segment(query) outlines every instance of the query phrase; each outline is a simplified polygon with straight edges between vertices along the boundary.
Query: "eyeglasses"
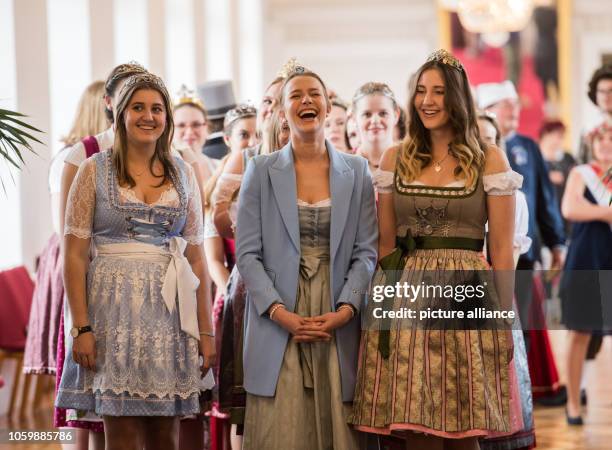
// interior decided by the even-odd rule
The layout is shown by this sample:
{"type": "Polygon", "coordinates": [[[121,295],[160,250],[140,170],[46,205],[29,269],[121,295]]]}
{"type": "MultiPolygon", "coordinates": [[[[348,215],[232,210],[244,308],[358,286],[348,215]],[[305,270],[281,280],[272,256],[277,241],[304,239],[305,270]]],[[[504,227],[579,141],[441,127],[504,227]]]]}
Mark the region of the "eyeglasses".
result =
{"type": "Polygon", "coordinates": [[[184,130],[185,129],[190,128],[194,130],[198,130],[207,124],[204,122],[193,122],[191,123],[179,123],[175,125],[176,128],[180,130],[184,130]]]}

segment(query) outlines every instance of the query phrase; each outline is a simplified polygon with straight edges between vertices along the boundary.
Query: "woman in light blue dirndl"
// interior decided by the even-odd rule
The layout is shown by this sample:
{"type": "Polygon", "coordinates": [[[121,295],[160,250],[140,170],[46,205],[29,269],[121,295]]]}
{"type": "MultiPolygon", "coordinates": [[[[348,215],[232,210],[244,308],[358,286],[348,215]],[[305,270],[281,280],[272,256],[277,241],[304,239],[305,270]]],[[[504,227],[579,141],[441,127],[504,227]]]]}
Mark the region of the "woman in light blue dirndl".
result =
{"type": "Polygon", "coordinates": [[[121,91],[117,112],[117,131],[113,149],[96,155],[82,164],[70,191],[66,215],[64,276],[74,327],[56,402],[59,407],[95,412],[104,419],[107,448],[172,449],[178,445],[178,417],[199,412],[199,384],[202,370],[210,366],[215,357],[206,271],[202,247],[203,235],[201,203],[195,178],[191,167],[169,153],[173,129],[170,98],[160,78],[150,74],[141,74],[130,77],[121,91]],[[89,263],[89,243],[93,243],[94,259],[89,263]],[[199,354],[205,358],[201,368],[199,354]]]}

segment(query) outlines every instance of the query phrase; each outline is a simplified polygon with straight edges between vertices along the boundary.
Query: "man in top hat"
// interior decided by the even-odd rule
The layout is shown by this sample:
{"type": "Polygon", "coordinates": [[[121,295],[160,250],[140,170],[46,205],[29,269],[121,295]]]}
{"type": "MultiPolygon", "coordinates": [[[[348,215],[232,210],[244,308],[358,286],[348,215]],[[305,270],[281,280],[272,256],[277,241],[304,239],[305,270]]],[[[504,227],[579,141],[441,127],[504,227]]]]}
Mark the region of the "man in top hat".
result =
{"type": "Polygon", "coordinates": [[[520,109],[519,99],[513,83],[507,80],[502,83],[487,83],[479,85],[476,91],[479,108],[495,114],[499,125],[503,143],[512,169],[523,176],[522,190],[526,195],[529,213],[528,235],[533,243],[529,251],[520,257],[517,267],[517,297],[521,322],[527,327],[532,294],[532,282],[534,263],[540,259],[540,237],[546,246],[550,248],[553,256],[551,269],[561,269],[563,265],[565,238],[563,225],[553,185],[550,181],[547,168],[537,143],[528,137],[517,133],[520,109]]]}
{"type": "Polygon", "coordinates": [[[235,107],[236,103],[231,80],[221,80],[219,81],[211,81],[198,86],[198,94],[206,106],[208,118],[208,128],[209,134],[205,143],[202,149],[203,154],[214,159],[221,159],[230,151],[224,141],[223,126],[224,119],[226,112],[235,107]]]}

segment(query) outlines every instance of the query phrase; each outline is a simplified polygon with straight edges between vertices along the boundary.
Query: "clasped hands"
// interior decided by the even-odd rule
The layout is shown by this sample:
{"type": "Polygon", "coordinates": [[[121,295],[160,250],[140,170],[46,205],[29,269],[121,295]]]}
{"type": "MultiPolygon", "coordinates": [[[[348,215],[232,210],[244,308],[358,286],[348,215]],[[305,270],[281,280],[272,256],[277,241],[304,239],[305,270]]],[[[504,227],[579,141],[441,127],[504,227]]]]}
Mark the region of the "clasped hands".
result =
{"type": "Polygon", "coordinates": [[[297,342],[328,342],[332,337],[332,331],[341,327],[351,320],[353,315],[348,308],[343,308],[335,312],[331,312],[312,317],[304,317],[289,311],[282,306],[274,314],[273,321],[280,325],[292,335],[292,339],[297,342]]]}

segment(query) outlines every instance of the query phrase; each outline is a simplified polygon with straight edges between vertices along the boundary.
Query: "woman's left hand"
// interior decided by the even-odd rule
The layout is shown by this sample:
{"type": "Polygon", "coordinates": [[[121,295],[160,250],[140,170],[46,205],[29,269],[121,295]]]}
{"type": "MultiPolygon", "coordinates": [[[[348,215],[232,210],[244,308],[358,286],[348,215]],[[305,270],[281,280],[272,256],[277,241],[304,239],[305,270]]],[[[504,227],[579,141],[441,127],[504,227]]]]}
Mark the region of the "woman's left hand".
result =
{"type": "Polygon", "coordinates": [[[215,340],[214,336],[201,335],[199,343],[199,352],[203,359],[203,363],[201,368],[202,376],[204,376],[211,367],[215,364],[216,360],[216,347],[215,340]]]}

